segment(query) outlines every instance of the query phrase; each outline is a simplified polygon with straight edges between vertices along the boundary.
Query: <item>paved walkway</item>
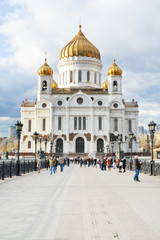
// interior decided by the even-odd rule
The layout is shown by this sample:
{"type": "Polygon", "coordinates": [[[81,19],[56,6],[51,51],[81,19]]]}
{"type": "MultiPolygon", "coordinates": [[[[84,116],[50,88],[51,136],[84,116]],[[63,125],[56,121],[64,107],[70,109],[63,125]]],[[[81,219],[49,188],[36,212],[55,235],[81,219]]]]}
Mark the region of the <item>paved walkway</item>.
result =
{"type": "Polygon", "coordinates": [[[68,168],[66,166],[63,173],[58,171],[55,175],[50,176],[48,170],[43,170],[40,174],[36,173],[30,173],[23,176],[5,180],[0,182],[0,240],[6,239],[9,240],[66,240],[160,240],[160,178],[142,174],[140,176],[141,182],[135,182],[132,180],[133,172],[119,173],[115,170],[108,172],[102,171],[98,168],[80,168],[79,165],[72,165],[68,168]]]}

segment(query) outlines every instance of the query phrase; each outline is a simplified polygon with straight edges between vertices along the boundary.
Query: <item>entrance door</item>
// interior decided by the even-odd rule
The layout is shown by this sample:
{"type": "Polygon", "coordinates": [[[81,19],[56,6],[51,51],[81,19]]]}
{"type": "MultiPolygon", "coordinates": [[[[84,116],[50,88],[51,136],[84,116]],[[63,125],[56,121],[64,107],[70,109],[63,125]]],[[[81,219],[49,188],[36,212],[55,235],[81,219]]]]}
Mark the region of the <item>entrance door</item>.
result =
{"type": "Polygon", "coordinates": [[[63,140],[61,139],[57,139],[56,144],[56,153],[63,153],[63,140]]]}
{"type": "Polygon", "coordinates": [[[97,142],[97,153],[103,153],[104,151],[104,143],[103,139],[98,139],[97,142]]]}
{"type": "Polygon", "coordinates": [[[84,153],[84,139],[80,137],[76,139],[76,153],[84,153]]]}

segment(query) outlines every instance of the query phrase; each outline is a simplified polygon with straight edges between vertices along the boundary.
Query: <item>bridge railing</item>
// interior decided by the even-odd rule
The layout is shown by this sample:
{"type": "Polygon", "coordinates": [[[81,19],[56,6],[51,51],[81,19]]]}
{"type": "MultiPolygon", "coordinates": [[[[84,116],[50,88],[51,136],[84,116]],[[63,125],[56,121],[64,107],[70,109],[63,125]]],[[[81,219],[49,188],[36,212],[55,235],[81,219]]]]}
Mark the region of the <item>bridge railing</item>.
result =
{"type": "MultiPolygon", "coordinates": [[[[0,164],[0,179],[3,180],[6,178],[12,178],[12,176],[16,176],[17,175],[18,167],[18,161],[1,161],[0,164]]],[[[35,164],[34,160],[21,160],[20,163],[20,174],[23,174],[35,171],[35,164]]],[[[41,161],[41,169],[45,168],[45,160],[43,161],[41,161]]],[[[36,172],[37,170],[37,165],[36,167],[36,172]]]]}
{"type": "MultiPolygon", "coordinates": [[[[146,161],[142,161],[142,166],[141,164],[140,172],[151,175],[158,176],[160,175],[160,163],[158,162],[152,161],[154,162],[148,161],[144,160],[146,161]]],[[[134,161],[130,162],[132,161],[128,160],[126,162],[126,166],[127,170],[132,170],[133,172],[134,168],[134,161]]]]}

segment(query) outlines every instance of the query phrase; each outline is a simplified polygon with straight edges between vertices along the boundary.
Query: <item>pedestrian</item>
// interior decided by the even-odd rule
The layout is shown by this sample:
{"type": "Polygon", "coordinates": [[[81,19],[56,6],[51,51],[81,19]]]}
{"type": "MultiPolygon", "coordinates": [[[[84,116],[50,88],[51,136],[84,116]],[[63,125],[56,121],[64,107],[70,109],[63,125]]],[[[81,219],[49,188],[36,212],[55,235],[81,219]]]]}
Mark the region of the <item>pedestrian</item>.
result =
{"type": "Polygon", "coordinates": [[[46,161],[46,167],[48,171],[49,163],[49,158],[47,156],[46,161]]]}
{"type": "Polygon", "coordinates": [[[60,171],[63,172],[64,162],[64,157],[60,157],[58,161],[60,165],[60,171]]]}
{"type": "Polygon", "coordinates": [[[122,168],[123,166],[123,172],[126,172],[126,158],[124,156],[122,163],[123,163],[122,168]]]}
{"type": "Polygon", "coordinates": [[[108,171],[111,171],[111,158],[109,158],[108,157],[107,162],[108,171]]]}
{"type": "Polygon", "coordinates": [[[51,156],[49,160],[50,171],[50,175],[52,175],[53,167],[53,158],[51,156]]]}
{"type": "Polygon", "coordinates": [[[82,169],[83,162],[82,158],[80,158],[80,166],[82,169]]]}
{"type": "Polygon", "coordinates": [[[135,170],[135,174],[133,178],[134,180],[135,181],[136,181],[140,182],[139,177],[140,168],[142,164],[143,163],[139,160],[137,155],[136,154],[134,161],[135,170]]]}
{"type": "Polygon", "coordinates": [[[119,172],[122,173],[122,166],[123,164],[121,158],[119,161],[119,172]]]}
{"type": "Polygon", "coordinates": [[[116,169],[117,166],[115,160],[113,163],[113,169],[116,169]]]}
{"type": "Polygon", "coordinates": [[[40,173],[41,163],[41,156],[39,160],[38,158],[37,165],[38,173],[40,173]]]}
{"type": "Polygon", "coordinates": [[[119,159],[117,159],[116,164],[117,168],[119,168],[119,159]]]}

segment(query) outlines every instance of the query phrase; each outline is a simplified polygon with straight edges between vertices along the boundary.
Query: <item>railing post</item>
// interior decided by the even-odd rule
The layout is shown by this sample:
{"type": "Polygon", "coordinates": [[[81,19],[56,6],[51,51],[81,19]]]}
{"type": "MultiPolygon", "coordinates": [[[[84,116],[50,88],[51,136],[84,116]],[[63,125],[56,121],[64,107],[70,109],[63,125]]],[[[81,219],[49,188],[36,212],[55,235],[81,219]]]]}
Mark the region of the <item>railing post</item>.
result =
{"type": "Polygon", "coordinates": [[[10,161],[10,178],[12,178],[12,161],[10,161]]]}
{"type": "Polygon", "coordinates": [[[4,180],[4,171],[5,167],[4,162],[3,160],[2,167],[2,180],[4,180]]]}
{"type": "Polygon", "coordinates": [[[28,161],[28,174],[29,172],[29,159],[28,161]]]}

